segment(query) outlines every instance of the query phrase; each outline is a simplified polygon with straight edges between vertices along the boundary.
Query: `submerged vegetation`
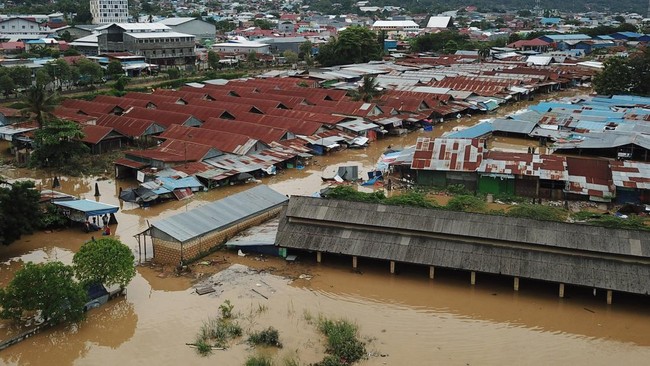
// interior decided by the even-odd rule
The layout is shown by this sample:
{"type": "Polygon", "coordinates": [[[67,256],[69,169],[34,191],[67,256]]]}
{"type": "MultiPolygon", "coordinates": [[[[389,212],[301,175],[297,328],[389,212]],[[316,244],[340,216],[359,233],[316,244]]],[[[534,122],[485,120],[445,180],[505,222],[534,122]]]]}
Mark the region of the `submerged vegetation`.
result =
{"type": "Polygon", "coordinates": [[[248,341],[250,344],[255,345],[269,346],[273,347],[282,348],[282,343],[280,342],[278,330],[272,327],[270,327],[264,330],[250,334],[248,341]]]}
{"type": "Polygon", "coordinates": [[[363,359],[367,354],[364,343],[357,338],[358,327],[346,320],[331,320],[326,318],[320,317],[317,324],[318,330],[326,337],[327,343],[326,352],[329,354],[317,365],[322,366],[338,366],[351,365],[363,359]]]}
{"type": "Polygon", "coordinates": [[[242,336],[243,332],[242,327],[236,322],[236,318],[232,312],[234,306],[227,299],[219,308],[221,313],[221,317],[210,319],[202,325],[199,332],[196,337],[195,342],[191,345],[195,346],[198,353],[202,356],[207,356],[211,354],[213,349],[224,349],[228,348],[230,341],[242,336]]]}
{"type": "Polygon", "coordinates": [[[505,216],[547,221],[566,222],[569,217],[574,221],[614,229],[643,230],[650,230],[650,226],[646,225],[646,218],[635,215],[630,215],[626,218],[622,218],[608,214],[604,215],[583,211],[570,215],[568,210],[541,204],[530,204],[530,199],[517,196],[504,194],[494,196],[497,200],[511,204],[513,206],[497,210],[488,208],[485,197],[471,194],[462,185],[448,186],[445,193],[454,194],[444,206],[438,204],[424,193],[416,191],[410,191],[397,195],[386,197],[383,191],[376,191],[371,193],[359,192],[350,186],[338,186],[330,189],[322,195],[327,198],[370,203],[416,207],[505,216]]]}

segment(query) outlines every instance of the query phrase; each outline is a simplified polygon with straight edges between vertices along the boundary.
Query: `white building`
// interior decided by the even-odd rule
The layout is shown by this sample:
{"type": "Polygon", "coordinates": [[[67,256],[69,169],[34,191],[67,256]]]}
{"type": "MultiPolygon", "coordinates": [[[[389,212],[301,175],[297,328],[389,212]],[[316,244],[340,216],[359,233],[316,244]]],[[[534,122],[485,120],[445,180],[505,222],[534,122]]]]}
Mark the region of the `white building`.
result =
{"type": "Polygon", "coordinates": [[[397,34],[404,33],[416,33],[420,30],[418,24],[411,20],[378,20],[373,24],[372,29],[375,31],[384,31],[388,33],[393,33],[397,34]]]}
{"type": "Polygon", "coordinates": [[[229,40],[228,42],[213,44],[212,49],[218,52],[238,53],[247,54],[251,52],[254,52],[258,54],[270,54],[270,45],[258,42],[249,41],[242,37],[237,37],[239,38],[229,40]]]}
{"type": "Polygon", "coordinates": [[[0,20],[0,38],[10,41],[16,41],[32,39],[38,39],[46,37],[52,33],[49,27],[40,24],[30,19],[18,18],[9,18],[0,20]]]}
{"type": "Polygon", "coordinates": [[[128,22],[128,0],[90,0],[90,10],[92,17],[92,23],[95,24],[120,23],[124,23],[128,22]]]}

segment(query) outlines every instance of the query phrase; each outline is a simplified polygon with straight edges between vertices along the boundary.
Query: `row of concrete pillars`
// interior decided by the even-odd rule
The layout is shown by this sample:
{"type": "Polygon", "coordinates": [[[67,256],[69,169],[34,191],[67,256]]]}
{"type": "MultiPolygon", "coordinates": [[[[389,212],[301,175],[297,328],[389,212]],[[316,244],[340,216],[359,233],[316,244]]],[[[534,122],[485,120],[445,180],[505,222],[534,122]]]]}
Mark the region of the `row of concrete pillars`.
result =
{"type": "MultiPolygon", "coordinates": [[[[613,295],[613,290],[607,290],[606,295],[606,300],[608,305],[612,305],[613,295]]],[[[560,282],[559,287],[559,297],[564,299],[565,291],[565,284],[560,282]]],[[[519,291],[519,287],[520,283],[519,277],[514,277],[514,281],[513,285],[514,291],[519,291]]],[[[470,273],[470,284],[475,286],[476,282],[476,272],[472,271],[470,273]]],[[[435,272],[435,266],[429,266],[429,278],[434,280],[435,272]]],[[[395,275],[396,265],[396,261],[390,261],[390,273],[395,275]]],[[[358,260],[357,256],[352,256],[352,263],[353,269],[357,270],[358,264],[358,260]]],[[[322,258],[322,252],[317,252],[317,262],[321,264],[322,258]]]]}

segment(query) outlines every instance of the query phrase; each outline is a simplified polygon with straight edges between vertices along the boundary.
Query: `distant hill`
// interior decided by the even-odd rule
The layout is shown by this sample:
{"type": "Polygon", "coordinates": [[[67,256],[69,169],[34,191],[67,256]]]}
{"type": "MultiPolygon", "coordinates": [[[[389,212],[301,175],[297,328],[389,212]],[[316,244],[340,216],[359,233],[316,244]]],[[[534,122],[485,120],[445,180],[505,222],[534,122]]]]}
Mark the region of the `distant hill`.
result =
{"type": "MultiPolygon", "coordinates": [[[[370,0],[371,5],[376,6],[390,5],[403,7],[414,12],[420,12],[431,13],[432,9],[437,11],[442,10],[458,9],[463,7],[472,5],[477,7],[481,10],[532,10],[535,5],[535,0],[447,0],[443,1],[437,0],[370,0]]],[[[629,12],[636,12],[646,17],[648,9],[648,2],[644,0],[575,0],[571,1],[561,0],[540,0],[540,7],[543,9],[556,9],[563,11],[585,12],[590,11],[629,12]]],[[[312,7],[325,4],[329,5],[337,3],[342,5],[343,9],[350,3],[355,3],[348,0],[306,0],[312,7]]]]}

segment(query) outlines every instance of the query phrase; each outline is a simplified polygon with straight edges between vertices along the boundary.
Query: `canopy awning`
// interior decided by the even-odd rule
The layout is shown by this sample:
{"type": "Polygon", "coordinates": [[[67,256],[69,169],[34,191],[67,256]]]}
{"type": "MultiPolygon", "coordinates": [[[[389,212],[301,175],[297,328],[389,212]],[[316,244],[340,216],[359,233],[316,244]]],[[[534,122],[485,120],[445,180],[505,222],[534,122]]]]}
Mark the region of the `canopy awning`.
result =
{"type": "Polygon", "coordinates": [[[119,210],[118,206],[111,205],[93,201],[84,199],[85,200],[77,200],[54,202],[52,203],[58,206],[64,208],[81,213],[82,213],[87,217],[91,216],[95,216],[113,213],[117,212],[119,210]]]}

